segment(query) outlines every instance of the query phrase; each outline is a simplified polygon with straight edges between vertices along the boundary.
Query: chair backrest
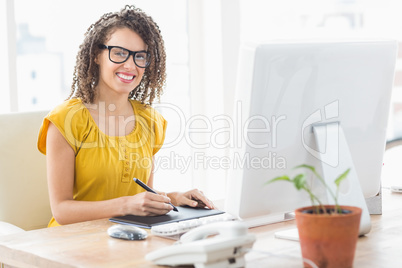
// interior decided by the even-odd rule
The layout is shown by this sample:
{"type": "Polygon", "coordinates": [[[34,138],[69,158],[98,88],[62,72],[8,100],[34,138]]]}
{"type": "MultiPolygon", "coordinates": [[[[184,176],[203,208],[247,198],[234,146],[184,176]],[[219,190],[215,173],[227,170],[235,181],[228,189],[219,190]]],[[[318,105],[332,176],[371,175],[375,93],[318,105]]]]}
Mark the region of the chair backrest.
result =
{"type": "Polygon", "coordinates": [[[4,221],[15,225],[23,229],[28,230],[36,229],[46,227],[51,217],[46,175],[46,158],[37,150],[37,141],[39,129],[43,119],[49,111],[34,111],[36,112],[20,113],[0,114],[0,221],[4,221]]]}

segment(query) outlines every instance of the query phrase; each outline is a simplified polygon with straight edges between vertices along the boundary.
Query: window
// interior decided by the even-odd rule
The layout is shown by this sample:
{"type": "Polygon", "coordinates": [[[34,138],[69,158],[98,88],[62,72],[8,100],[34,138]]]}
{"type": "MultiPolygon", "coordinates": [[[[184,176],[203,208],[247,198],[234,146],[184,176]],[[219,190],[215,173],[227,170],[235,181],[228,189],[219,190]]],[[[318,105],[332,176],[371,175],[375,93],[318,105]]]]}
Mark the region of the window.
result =
{"type": "MultiPolygon", "coordinates": [[[[127,1],[97,2],[95,9],[94,2],[88,1],[62,1],[42,0],[38,1],[14,0],[16,28],[16,49],[18,100],[18,111],[26,111],[40,109],[50,109],[59,103],[69,95],[76,54],[88,27],[106,12],[116,11],[124,7],[127,1]]],[[[169,69],[175,77],[175,68],[186,68],[187,60],[186,1],[136,1],[136,5],[152,16],[161,28],[169,55],[176,55],[168,58],[169,69]],[[178,13],[173,16],[164,10],[174,9],[178,13]]],[[[183,83],[178,86],[176,82],[173,94],[182,93],[181,90],[188,90],[183,83]]]]}
{"type": "MultiPolygon", "coordinates": [[[[314,39],[337,38],[345,39],[350,38],[380,38],[402,40],[402,34],[400,27],[402,23],[402,17],[398,8],[399,1],[395,0],[382,1],[378,0],[364,1],[354,0],[350,1],[338,0],[316,0],[300,1],[294,0],[276,1],[240,0],[241,22],[240,27],[241,41],[260,40],[310,38],[314,39]]],[[[393,95],[388,134],[389,138],[402,136],[402,56],[398,55],[393,95]]]]}

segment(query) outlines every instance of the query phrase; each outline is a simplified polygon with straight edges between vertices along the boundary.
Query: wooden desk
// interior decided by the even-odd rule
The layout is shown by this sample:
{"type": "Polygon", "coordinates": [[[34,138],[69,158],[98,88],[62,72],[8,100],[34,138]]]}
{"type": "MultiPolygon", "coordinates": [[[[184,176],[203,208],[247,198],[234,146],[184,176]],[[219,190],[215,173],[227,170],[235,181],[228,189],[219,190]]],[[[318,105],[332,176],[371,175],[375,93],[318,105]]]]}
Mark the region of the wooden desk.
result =
{"type": "MultiPolygon", "coordinates": [[[[148,252],[170,245],[175,241],[150,235],[145,241],[127,241],[110,238],[105,231],[113,224],[106,219],[58,227],[29,231],[24,233],[0,237],[0,262],[19,267],[159,267],[145,260],[144,257],[148,252]]],[[[355,258],[354,267],[402,267],[402,194],[392,194],[387,190],[383,190],[383,215],[372,215],[372,229],[370,233],[359,239],[355,258]]],[[[274,231],[296,227],[293,221],[249,229],[258,236],[253,248],[257,251],[262,251],[266,253],[251,252],[246,255],[247,267],[302,267],[300,248],[298,242],[284,240],[274,238],[274,231]]]]}

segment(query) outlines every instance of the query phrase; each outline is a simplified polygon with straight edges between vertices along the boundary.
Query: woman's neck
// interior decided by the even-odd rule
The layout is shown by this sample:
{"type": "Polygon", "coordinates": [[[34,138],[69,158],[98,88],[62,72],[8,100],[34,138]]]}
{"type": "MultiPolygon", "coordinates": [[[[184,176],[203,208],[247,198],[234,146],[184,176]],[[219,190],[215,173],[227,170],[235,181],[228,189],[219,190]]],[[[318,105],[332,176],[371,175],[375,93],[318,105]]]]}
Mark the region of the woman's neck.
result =
{"type": "Polygon", "coordinates": [[[87,107],[96,123],[101,131],[108,135],[113,136],[123,136],[127,135],[134,129],[135,125],[135,120],[133,108],[127,96],[116,98],[109,96],[108,97],[100,95],[95,98],[93,104],[87,105],[87,107]]]}
{"type": "Polygon", "coordinates": [[[98,96],[100,97],[96,97],[93,103],[94,106],[97,107],[97,110],[103,110],[105,113],[105,115],[111,115],[120,116],[118,115],[127,116],[132,115],[132,107],[127,95],[119,98],[112,98],[105,96],[98,96]]]}

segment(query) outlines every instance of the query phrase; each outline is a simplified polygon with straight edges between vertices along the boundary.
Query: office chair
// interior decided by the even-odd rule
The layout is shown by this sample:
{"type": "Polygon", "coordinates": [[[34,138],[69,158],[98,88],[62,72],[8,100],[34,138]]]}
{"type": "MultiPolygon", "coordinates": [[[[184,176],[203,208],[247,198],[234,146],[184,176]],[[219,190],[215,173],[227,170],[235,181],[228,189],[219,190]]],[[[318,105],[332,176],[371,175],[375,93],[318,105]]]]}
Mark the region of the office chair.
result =
{"type": "Polygon", "coordinates": [[[34,111],[36,112],[20,113],[0,114],[0,235],[5,234],[9,234],[21,231],[42,228],[46,227],[51,217],[51,213],[47,185],[45,156],[40,153],[37,148],[37,141],[39,129],[43,119],[48,112],[46,111],[34,111]]]}

